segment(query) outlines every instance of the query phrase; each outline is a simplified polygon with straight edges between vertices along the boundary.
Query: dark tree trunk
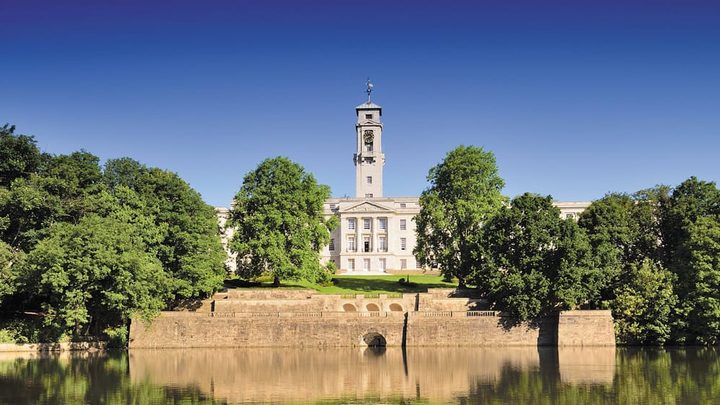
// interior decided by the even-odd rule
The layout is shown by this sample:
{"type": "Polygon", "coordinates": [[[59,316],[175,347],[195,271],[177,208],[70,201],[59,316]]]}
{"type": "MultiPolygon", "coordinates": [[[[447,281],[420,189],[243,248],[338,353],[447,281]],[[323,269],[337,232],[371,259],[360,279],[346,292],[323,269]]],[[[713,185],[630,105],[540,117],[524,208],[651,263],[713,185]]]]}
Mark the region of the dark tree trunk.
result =
{"type": "Polygon", "coordinates": [[[279,287],[280,285],[280,280],[278,276],[274,276],[273,284],[273,287],[279,287]]]}

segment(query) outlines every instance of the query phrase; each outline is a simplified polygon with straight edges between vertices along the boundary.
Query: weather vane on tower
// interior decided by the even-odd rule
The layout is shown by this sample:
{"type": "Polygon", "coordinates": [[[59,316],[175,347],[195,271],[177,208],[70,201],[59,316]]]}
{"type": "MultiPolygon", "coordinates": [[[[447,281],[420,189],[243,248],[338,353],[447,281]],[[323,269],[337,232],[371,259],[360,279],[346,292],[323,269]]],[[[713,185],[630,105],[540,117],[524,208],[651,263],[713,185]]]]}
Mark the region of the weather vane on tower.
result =
{"type": "Polygon", "coordinates": [[[367,86],[366,92],[368,96],[368,100],[367,103],[369,104],[371,101],[371,94],[373,90],[373,85],[369,77],[366,82],[367,86]]]}

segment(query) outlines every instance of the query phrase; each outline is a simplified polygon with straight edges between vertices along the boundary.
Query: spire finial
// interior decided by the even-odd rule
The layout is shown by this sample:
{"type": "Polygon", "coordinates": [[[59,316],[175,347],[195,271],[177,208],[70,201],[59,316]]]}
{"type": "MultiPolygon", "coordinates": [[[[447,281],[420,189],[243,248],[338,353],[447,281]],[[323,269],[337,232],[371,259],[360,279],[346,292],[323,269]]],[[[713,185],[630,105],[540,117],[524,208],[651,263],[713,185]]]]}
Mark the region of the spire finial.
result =
{"type": "Polygon", "coordinates": [[[374,87],[368,76],[367,83],[366,81],[367,87],[366,92],[368,96],[368,100],[367,103],[370,104],[371,100],[371,94],[373,90],[373,86],[374,87]]]}

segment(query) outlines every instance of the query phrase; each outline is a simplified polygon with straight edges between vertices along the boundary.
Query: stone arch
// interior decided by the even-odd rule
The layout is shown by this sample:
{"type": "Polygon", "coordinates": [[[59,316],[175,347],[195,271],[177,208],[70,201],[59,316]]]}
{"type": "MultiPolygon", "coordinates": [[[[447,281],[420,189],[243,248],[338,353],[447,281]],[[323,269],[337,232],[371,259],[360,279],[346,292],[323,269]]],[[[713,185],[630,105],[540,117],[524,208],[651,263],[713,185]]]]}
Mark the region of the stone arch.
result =
{"type": "Polygon", "coordinates": [[[384,347],[388,344],[384,336],[378,332],[372,331],[363,335],[362,339],[365,344],[369,347],[384,347]]]}
{"type": "Polygon", "coordinates": [[[346,312],[357,312],[357,308],[352,304],[351,303],[347,303],[343,305],[343,311],[346,312]]]}
{"type": "Polygon", "coordinates": [[[402,312],[403,310],[402,306],[400,304],[396,303],[391,303],[389,306],[390,311],[395,312],[402,312]]]}
{"type": "Polygon", "coordinates": [[[373,303],[368,303],[366,306],[367,311],[372,312],[378,312],[380,311],[380,307],[377,304],[373,303]]]}

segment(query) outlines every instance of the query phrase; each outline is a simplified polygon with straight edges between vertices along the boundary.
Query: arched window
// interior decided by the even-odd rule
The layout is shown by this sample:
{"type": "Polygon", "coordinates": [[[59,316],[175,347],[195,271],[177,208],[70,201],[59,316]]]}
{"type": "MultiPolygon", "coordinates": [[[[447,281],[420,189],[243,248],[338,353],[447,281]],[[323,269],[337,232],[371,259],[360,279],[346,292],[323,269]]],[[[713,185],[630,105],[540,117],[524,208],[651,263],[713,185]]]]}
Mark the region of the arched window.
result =
{"type": "Polygon", "coordinates": [[[356,307],[353,304],[347,303],[343,305],[343,310],[346,312],[355,312],[357,311],[356,307]]]}
{"type": "Polygon", "coordinates": [[[392,303],[389,307],[390,311],[397,312],[402,312],[403,310],[402,306],[401,305],[396,303],[392,303]]]}
{"type": "Polygon", "coordinates": [[[373,303],[369,303],[371,304],[367,304],[366,309],[371,312],[376,312],[380,311],[380,309],[378,305],[373,303]]]}

